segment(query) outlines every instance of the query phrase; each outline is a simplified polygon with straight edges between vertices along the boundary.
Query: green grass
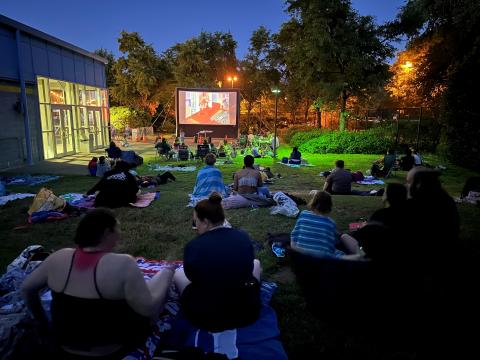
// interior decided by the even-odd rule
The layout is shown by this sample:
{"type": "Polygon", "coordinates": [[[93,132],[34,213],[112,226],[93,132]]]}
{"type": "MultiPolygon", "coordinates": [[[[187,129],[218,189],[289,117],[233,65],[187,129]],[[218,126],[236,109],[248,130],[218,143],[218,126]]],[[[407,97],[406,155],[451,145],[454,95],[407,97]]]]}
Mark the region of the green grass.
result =
{"type": "MultiPolygon", "coordinates": [[[[188,193],[192,190],[196,174],[175,172],[177,181],[159,187],[162,196],[149,207],[144,209],[124,208],[114,210],[120,219],[123,236],[119,251],[154,259],[182,259],[183,246],[196,235],[191,228],[192,209],[186,208],[188,193]]],[[[290,359],[301,359],[308,358],[307,354],[332,353],[342,357],[345,341],[349,342],[350,351],[357,355],[366,351],[376,351],[357,339],[344,339],[332,329],[312,318],[307,312],[301,295],[292,277],[288,277],[289,259],[277,259],[267,247],[259,254],[264,270],[265,277],[274,279],[280,284],[272,302],[278,316],[282,339],[290,359]]],[[[26,225],[28,208],[32,202],[31,198],[9,203],[0,209],[0,266],[3,270],[27,245],[40,244],[49,249],[57,249],[71,245],[78,218],[70,218],[62,221],[35,225],[14,230],[16,226],[26,225]]],[[[347,168],[364,172],[370,167],[372,161],[380,157],[375,155],[326,154],[305,156],[315,167],[292,169],[276,163],[271,159],[258,159],[257,164],[270,167],[275,174],[280,173],[283,177],[270,186],[270,190],[282,190],[309,199],[308,193],[312,190],[322,188],[325,179],[317,173],[332,168],[336,159],[344,159],[347,168]]],[[[271,232],[290,232],[296,220],[279,215],[269,215],[269,209],[240,209],[226,211],[227,218],[236,227],[244,229],[256,240],[266,244],[266,233],[271,232]]],[[[380,197],[334,196],[334,208],[332,215],[340,230],[347,230],[348,224],[362,217],[367,217],[383,205],[380,197]]],[[[458,205],[462,221],[461,239],[472,253],[479,255],[480,224],[478,220],[480,209],[470,205],[458,205]]],[[[97,180],[87,176],[66,176],[59,180],[45,185],[59,195],[68,192],[86,192],[97,180]]],[[[445,187],[452,196],[458,196],[465,179],[475,173],[447,164],[442,179],[445,187]]],[[[242,158],[236,158],[234,164],[221,166],[225,183],[231,183],[233,173],[241,166],[242,158]]],[[[13,192],[37,192],[41,186],[32,187],[12,186],[7,189],[13,192]]],[[[138,171],[143,174],[150,174],[148,164],[156,161],[148,158],[138,171]]],[[[388,182],[403,182],[406,174],[400,171],[388,182]]],[[[279,150],[279,158],[289,155],[290,149],[282,146],[279,150]]],[[[427,161],[434,165],[441,162],[434,156],[428,156],[427,161]]],[[[360,189],[376,188],[356,186],[360,189]]]]}

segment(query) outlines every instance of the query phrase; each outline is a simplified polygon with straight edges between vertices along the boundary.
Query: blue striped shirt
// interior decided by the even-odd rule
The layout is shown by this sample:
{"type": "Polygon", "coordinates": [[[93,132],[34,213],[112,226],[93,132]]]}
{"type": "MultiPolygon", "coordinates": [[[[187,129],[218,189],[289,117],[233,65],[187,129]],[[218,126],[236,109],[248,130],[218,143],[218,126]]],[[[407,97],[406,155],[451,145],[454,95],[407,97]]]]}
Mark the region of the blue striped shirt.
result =
{"type": "Polygon", "coordinates": [[[224,198],[228,193],[223,181],[223,177],[221,171],[217,168],[213,166],[207,165],[198,171],[195,186],[193,191],[192,196],[197,197],[208,197],[213,192],[218,192],[224,198]]]}
{"type": "Polygon", "coordinates": [[[336,250],[335,246],[336,242],[336,224],[331,218],[316,214],[311,211],[301,211],[291,235],[291,240],[297,248],[313,255],[320,256],[335,256],[336,250]]]}

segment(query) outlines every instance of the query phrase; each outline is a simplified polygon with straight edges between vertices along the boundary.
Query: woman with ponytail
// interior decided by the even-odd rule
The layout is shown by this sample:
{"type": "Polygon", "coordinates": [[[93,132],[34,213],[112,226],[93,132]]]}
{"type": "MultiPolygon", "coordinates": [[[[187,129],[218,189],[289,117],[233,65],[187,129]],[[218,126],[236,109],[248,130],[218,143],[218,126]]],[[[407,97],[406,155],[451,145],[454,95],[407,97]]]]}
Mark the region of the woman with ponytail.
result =
{"type": "Polygon", "coordinates": [[[181,301],[185,315],[190,322],[199,328],[213,332],[217,332],[246,326],[256,321],[259,316],[261,307],[260,296],[260,278],[261,268],[259,260],[254,258],[254,250],[249,235],[242,231],[224,226],[225,218],[224,211],[221,204],[222,198],[218,193],[212,193],[209,198],[201,201],[195,206],[193,216],[199,235],[187,244],[184,250],[184,268],[176,271],[174,278],[175,283],[181,294],[181,301]]]}

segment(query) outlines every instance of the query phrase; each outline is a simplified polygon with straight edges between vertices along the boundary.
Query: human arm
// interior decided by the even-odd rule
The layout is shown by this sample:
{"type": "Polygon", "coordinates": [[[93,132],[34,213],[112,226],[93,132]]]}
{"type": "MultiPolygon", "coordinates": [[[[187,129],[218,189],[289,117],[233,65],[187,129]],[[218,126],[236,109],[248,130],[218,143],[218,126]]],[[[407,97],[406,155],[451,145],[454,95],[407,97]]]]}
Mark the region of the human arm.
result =
{"type": "Polygon", "coordinates": [[[323,187],[323,191],[330,191],[331,189],[332,182],[333,178],[333,173],[326,178],[325,183],[323,187]]]}
{"type": "Polygon", "coordinates": [[[21,294],[28,308],[31,312],[34,318],[38,321],[41,329],[48,329],[48,320],[40,301],[39,291],[48,285],[48,274],[53,255],[51,255],[44,260],[42,264],[25,279],[21,286],[21,294]]]}
{"type": "Polygon", "coordinates": [[[167,268],[155,274],[152,279],[146,282],[133,257],[127,255],[125,262],[125,277],[124,289],[125,299],[132,309],[139,314],[147,317],[156,318],[161,312],[174,274],[173,269],[167,268]]]}
{"type": "Polygon", "coordinates": [[[238,173],[235,173],[234,178],[234,183],[233,190],[238,191],[238,186],[239,188],[238,182],[239,178],[238,180],[238,173]]]}
{"type": "Polygon", "coordinates": [[[260,171],[257,171],[257,187],[262,187],[263,185],[262,177],[261,176],[260,171]]]}
{"type": "Polygon", "coordinates": [[[86,195],[91,195],[95,193],[96,191],[100,191],[103,187],[105,180],[105,176],[101,178],[91,189],[86,192],[86,195]]]}
{"type": "Polygon", "coordinates": [[[360,248],[357,240],[351,236],[345,233],[344,233],[339,236],[339,241],[343,246],[346,250],[348,254],[356,254],[360,253],[360,248]]]}

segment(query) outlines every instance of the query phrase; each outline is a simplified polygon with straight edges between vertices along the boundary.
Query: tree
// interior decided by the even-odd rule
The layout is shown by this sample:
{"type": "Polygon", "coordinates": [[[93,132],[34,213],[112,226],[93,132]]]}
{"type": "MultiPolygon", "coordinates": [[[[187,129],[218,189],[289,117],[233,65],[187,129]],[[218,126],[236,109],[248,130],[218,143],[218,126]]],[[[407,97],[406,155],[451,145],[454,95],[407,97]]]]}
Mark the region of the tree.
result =
{"type": "Polygon", "coordinates": [[[212,33],[202,32],[199,36],[175,45],[166,52],[168,58],[172,66],[174,76],[179,86],[194,87],[213,87],[217,86],[219,82],[223,82],[228,74],[236,73],[237,64],[237,60],[235,55],[236,43],[231,34],[219,32],[212,33]]]}
{"type": "Polygon", "coordinates": [[[250,46],[247,54],[244,60],[240,62],[240,80],[242,83],[242,98],[246,102],[247,118],[246,130],[249,128],[250,116],[256,102],[261,99],[261,95],[269,91],[272,83],[278,83],[279,76],[273,64],[270,56],[275,45],[272,35],[265,27],[262,26],[253,32],[250,41],[250,46]]]}
{"type": "Polygon", "coordinates": [[[473,0],[459,0],[455,1],[443,0],[411,0],[402,8],[395,21],[389,24],[387,28],[391,37],[404,35],[408,36],[410,46],[420,43],[429,44],[423,61],[418,66],[419,75],[417,83],[421,86],[421,93],[438,99],[443,110],[441,116],[444,125],[442,146],[446,155],[452,160],[459,164],[475,169],[480,169],[480,145],[478,140],[480,136],[480,113],[477,103],[478,84],[480,83],[480,69],[478,61],[480,54],[480,2],[473,0]]]}
{"type": "Polygon", "coordinates": [[[112,97],[118,103],[134,109],[139,113],[143,112],[154,115],[159,104],[158,94],[159,90],[162,86],[171,76],[167,61],[162,57],[157,56],[152,46],[145,43],[138,33],[134,32],[130,33],[123,31],[118,41],[120,50],[122,54],[114,65],[113,70],[115,81],[111,88],[112,97]]]}
{"type": "Polygon", "coordinates": [[[107,60],[107,64],[105,64],[106,83],[106,87],[109,88],[113,85],[115,81],[115,77],[113,69],[114,65],[116,61],[114,56],[112,52],[102,48],[95,50],[94,53],[106,59],[107,60]]]}
{"type": "Polygon", "coordinates": [[[292,72],[299,73],[306,85],[306,89],[311,88],[312,100],[320,98],[324,101],[338,99],[341,111],[340,130],[344,130],[347,115],[346,108],[349,96],[366,96],[370,90],[384,84],[389,76],[388,66],[385,61],[392,53],[392,47],[384,41],[381,30],[374,22],[372,17],[358,15],[351,7],[350,0],[287,0],[288,10],[292,16],[291,20],[282,26],[282,30],[295,34],[290,44],[286,58],[287,65],[293,67],[292,72]]]}

